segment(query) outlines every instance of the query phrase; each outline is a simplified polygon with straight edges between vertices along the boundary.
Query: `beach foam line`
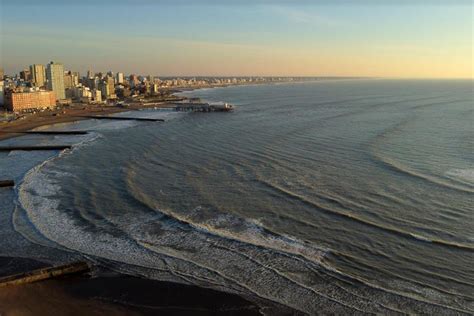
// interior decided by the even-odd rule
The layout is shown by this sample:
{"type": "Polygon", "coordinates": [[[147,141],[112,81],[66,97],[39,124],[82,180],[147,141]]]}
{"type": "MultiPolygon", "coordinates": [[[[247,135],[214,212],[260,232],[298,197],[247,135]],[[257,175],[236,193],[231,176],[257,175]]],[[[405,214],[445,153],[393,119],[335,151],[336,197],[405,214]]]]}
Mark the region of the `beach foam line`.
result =
{"type": "MultiPolygon", "coordinates": [[[[163,235],[157,236],[154,242],[150,241],[146,242],[140,238],[138,242],[145,243],[145,246],[167,254],[177,256],[184,260],[191,260],[195,263],[209,268],[210,261],[206,264],[201,262],[202,258],[193,257],[193,260],[185,254],[195,254],[194,248],[193,244],[199,241],[202,236],[193,234],[201,232],[214,237],[225,238],[218,243],[209,237],[205,238],[206,244],[213,245],[210,251],[214,251],[216,246],[219,249],[231,252],[265,268],[270,270],[284,279],[315,294],[357,311],[360,307],[354,302],[348,304],[347,301],[341,301],[340,296],[344,294],[339,293],[339,300],[327,295],[325,291],[322,292],[313,287],[306,278],[301,279],[296,275],[288,274],[276,269],[267,263],[260,261],[259,256],[255,254],[249,257],[246,253],[248,247],[263,247],[259,252],[266,253],[271,250],[275,255],[287,257],[286,261],[296,261],[300,262],[299,271],[303,265],[309,269],[307,273],[318,273],[315,271],[325,271],[331,263],[325,262],[322,264],[300,254],[293,256],[289,256],[295,252],[277,247],[271,247],[263,246],[259,243],[249,242],[240,238],[235,238],[229,237],[229,234],[216,233],[215,229],[203,229],[201,225],[191,224],[178,220],[179,223],[190,226],[192,230],[185,232],[169,233],[172,234],[179,234],[170,240],[163,235]],[[235,243],[236,242],[243,245],[225,246],[229,243],[235,243]],[[181,247],[186,247],[184,252],[180,251],[181,247]],[[310,264],[314,264],[314,268],[310,268],[310,264]],[[181,233],[185,235],[180,237],[181,233]]],[[[430,301],[423,298],[404,295],[405,294],[393,291],[391,292],[381,288],[385,293],[402,297],[421,303],[439,307],[439,308],[452,309],[448,306],[430,301]]],[[[369,283],[359,280],[334,268],[328,269],[343,277],[359,281],[370,288],[377,289],[369,283]]],[[[386,310],[397,311],[394,307],[378,304],[386,310]]],[[[225,221],[219,216],[217,220],[219,227],[224,225],[225,221]]],[[[219,255],[210,253],[208,255],[219,261],[219,255]]],[[[204,256],[207,256],[205,249],[201,248],[199,252],[204,256]]],[[[233,222],[228,224],[238,227],[238,223],[233,222]]],[[[344,290],[349,295],[357,296],[357,294],[351,293],[344,290]]],[[[171,225],[169,229],[172,229],[176,225],[171,225]]],[[[248,235],[244,230],[242,233],[248,235]]],[[[151,239],[145,237],[146,241],[151,239]]],[[[368,300],[369,296],[363,299],[368,300]]],[[[334,293],[332,290],[327,292],[334,293]]],[[[136,232],[137,228],[132,230],[136,232]]],[[[296,266],[292,265],[296,270],[296,266]]],[[[235,280],[240,284],[240,281],[235,280]]],[[[295,307],[290,304],[289,306],[295,307]]]]}
{"type": "Polygon", "coordinates": [[[123,120],[142,121],[161,122],[162,122],[166,121],[164,119],[156,118],[152,118],[134,117],[114,116],[93,115],[92,115],[86,115],[82,116],[77,116],[77,117],[94,119],[98,119],[117,120],[123,120]]]}
{"type": "Polygon", "coordinates": [[[448,171],[445,173],[449,178],[460,181],[466,182],[470,185],[474,185],[474,169],[472,168],[462,169],[456,168],[458,169],[452,169],[448,171]]]}

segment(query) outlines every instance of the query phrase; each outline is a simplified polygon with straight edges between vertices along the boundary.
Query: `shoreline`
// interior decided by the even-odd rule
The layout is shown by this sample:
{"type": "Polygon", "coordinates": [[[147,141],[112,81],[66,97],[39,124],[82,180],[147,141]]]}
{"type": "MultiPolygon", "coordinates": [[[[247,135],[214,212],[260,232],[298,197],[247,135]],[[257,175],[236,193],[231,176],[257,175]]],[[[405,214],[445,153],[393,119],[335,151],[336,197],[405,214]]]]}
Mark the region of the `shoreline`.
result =
{"type": "MultiPolygon", "coordinates": [[[[262,315],[261,307],[245,298],[238,295],[190,285],[148,279],[108,272],[98,276],[77,275],[45,280],[40,282],[9,286],[0,288],[0,315],[127,315],[191,315],[262,315]]],[[[47,265],[31,259],[0,257],[0,264],[4,264],[24,267],[31,266],[39,267],[47,265]]]]}
{"type": "MultiPolygon", "coordinates": [[[[263,315],[262,310],[271,310],[272,316],[283,310],[285,314],[298,313],[289,307],[255,297],[247,298],[239,295],[192,285],[142,278],[113,272],[113,276],[109,275],[112,271],[101,271],[98,276],[90,277],[86,275],[55,278],[22,285],[11,286],[0,289],[0,316],[3,311],[7,314],[18,311],[27,315],[50,315],[52,310],[57,314],[80,315],[84,314],[99,315],[106,313],[117,315],[145,315],[154,314],[158,311],[166,315],[186,314],[193,315],[223,314],[228,315],[263,315]],[[181,301],[173,301],[173,306],[168,306],[168,300],[163,301],[156,298],[167,295],[170,291],[181,297],[181,301]],[[145,303],[139,300],[154,291],[155,301],[145,303]],[[129,302],[123,301],[123,296],[133,295],[133,299],[129,302]],[[37,293],[47,293],[54,299],[48,299],[37,293]],[[130,294],[130,288],[137,284],[141,285],[133,289],[134,293],[130,294]],[[25,304],[29,305],[27,310],[22,309],[25,304]],[[200,294],[206,297],[196,299],[200,294]],[[108,299],[100,299],[107,295],[108,299]]],[[[91,119],[88,115],[106,115],[140,110],[150,108],[169,108],[171,104],[167,101],[144,103],[133,103],[127,107],[105,106],[74,104],[69,107],[27,115],[23,118],[10,122],[0,122],[0,141],[23,135],[11,133],[15,131],[23,132],[42,127],[91,119]]],[[[18,270],[6,271],[9,275],[52,266],[34,259],[12,258],[4,258],[0,257],[0,265],[7,259],[14,263],[18,270]]],[[[206,89],[251,86],[307,83],[307,81],[300,82],[270,83],[260,83],[206,87],[191,87],[172,91],[171,95],[177,97],[180,93],[206,89]]],[[[95,269],[105,269],[99,265],[95,269]]]]}
{"type": "MultiPolygon", "coordinates": [[[[103,271],[104,267],[94,265],[95,270],[103,270],[96,276],[90,277],[86,275],[64,277],[44,280],[22,285],[13,285],[0,289],[0,316],[3,312],[7,314],[18,312],[28,315],[44,315],[57,314],[80,315],[86,314],[95,315],[109,314],[120,315],[149,315],[158,313],[166,315],[207,315],[212,314],[221,315],[263,315],[270,309],[272,315],[277,315],[282,311],[286,314],[298,313],[290,308],[274,302],[255,297],[248,299],[239,295],[192,285],[142,278],[109,271],[103,271]],[[181,301],[173,301],[173,306],[167,306],[168,302],[157,299],[171,292],[176,296],[181,297],[181,301]],[[139,300],[153,291],[156,300],[145,304],[139,300]],[[123,296],[132,295],[133,299],[129,302],[123,301],[123,296]],[[129,287],[133,287],[133,294],[130,293],[129,287]]],[[[20,119],[10,122],[0,122],[0,141],[24,135],[15,131],[22,132],[58,124],[89,120],[91,115],[107,115],[151,108],[169,108],[172,104],[168,101],[147,102],[141,103],[135,102],[126,107],[75,104],[60,109],[25,115],[25,119],[20,119]]],[[[9,275],[52,266],[38,260],[15,257],[0,257],[0,265],[11,262],[3,273],[9,275]]],[[[236,85],[226,85],[206,87],[188,87],[171,91],[170,96],[179,97],[180,93],[207,89],[249,86],[270,86],[282,84],[301,84],[309,81],[296,81],[298,82],[251,83],[236,85]]]]}
{"type": "MultiPolygon", "coordinates": [[[[96,276],[80,275],[65,276],[19,285],[10,285],[0,289],[0,314],[43,315],[57,314],[62,315],[102,315],[106,314],[121,315],[154,315],[158,312],[162,315],[207,315],[212,314],[221,315],[262,315],[259,305],[239,295],[197,286],[137,277],[105,270],[104,267],[95,265],[93,269],[101,271],[96,276]]],[[[23,132],[42,127],[91,119],[86,115],[106,115],[152,108],[165,108],[171,105],[166,102],[159,104],[146,105],[137,103],[125,108],[112,107],[87,106],[80,104],[75,104],[69,107],[51,111],[46,111],[28,115],[23,119],[0,123],[0,141],[24,135],[14,131],[23,132]]],[[[53,267],[39,260],[19,257],[0,257],[1,272],[0,278],[41,268],[53,267]]],[[[270,301],[263,306],[272,308],[274,303],[270,301]]]]}
{"type": "MultiPolygon", "coordinates": [[[[23,135],[20,133],[15,135],[15,131],[23,132],[45,126],[61,123],[69,123],[83,120],[92,119],[83,116],[96,114],[105,115],[151,108],[166,108],[172,105],[169,100],[160,100],[151,104],[136,103],[132,103],[127,107],[108,106],[94,105],[75,103],[68,107],[25,115],[23,119],[17,119],[10,122],[0,121],[0,141],[23,135]]],[[[198,90],[205,89],[211,89],[235,87],[256,86],[291,84],[298,84],[316,82],[341,81],[350,80],[373,79],[375,78],[320,78],[320,79],[277,82],[259,82],[236,84],[225,84],[204,86],[188,87],[166,88],[171,96],[178,97],[180,93],[187,93],[198,90]]]]}
{"type": "Polygon", "coordinates": [[[104,106],[96,106],[76,104],[61,109],[41,112],[33,114],[27,115],[22,119],[17,119],[10,122],[0,122],[0,141],[11,138],[23,135],[22,132],[24,132],[41,127],[62,123],[68,123],[85,120],[92,119],[92,118],[85,117],[89,115],[106,115],[124,112],[135,111],[150,108],[165,108],[171,104],[164,102],[160,104],[155,103],[151,105],[139,104],[133,104],[128,107],[104,106]]]}

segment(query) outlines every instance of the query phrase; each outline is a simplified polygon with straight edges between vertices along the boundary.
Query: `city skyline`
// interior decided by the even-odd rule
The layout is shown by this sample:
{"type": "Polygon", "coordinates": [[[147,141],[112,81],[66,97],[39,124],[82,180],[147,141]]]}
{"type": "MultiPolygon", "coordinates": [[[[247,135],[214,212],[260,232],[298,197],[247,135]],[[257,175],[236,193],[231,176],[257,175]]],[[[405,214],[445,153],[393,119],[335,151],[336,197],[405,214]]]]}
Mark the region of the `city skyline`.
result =
{"type": "Polygon", "coordinates": [[[166,1],[134,5],[129,1],[121,0],[117,6],[106,1],[96,4],[87,1],[80,4],[64,4],[50,0],[38,5],[29,0],[19,5],[2,2],[2,24],[1,61],[6,74],[18,73],[33,64],[45,64],[51,60],[62,61],[67,69],[84,73],[89,69],[96,71],[116,70],[126,73],[150,74],[156,76],[354,76],[412,78],[472,78],[472,21],[470,1],[457,1],[448,6],[438,1],[419,2],[393,1],[389,4],[379,5],[372,1],[353,3],[337,1],[335,5],[322,1],[313,6],[306,0],[295,6],[286,1],[237,2],[233,5],[219,5],[212,1],[199,1],[192,4],[185,0],[176,4],[166,1]]]}

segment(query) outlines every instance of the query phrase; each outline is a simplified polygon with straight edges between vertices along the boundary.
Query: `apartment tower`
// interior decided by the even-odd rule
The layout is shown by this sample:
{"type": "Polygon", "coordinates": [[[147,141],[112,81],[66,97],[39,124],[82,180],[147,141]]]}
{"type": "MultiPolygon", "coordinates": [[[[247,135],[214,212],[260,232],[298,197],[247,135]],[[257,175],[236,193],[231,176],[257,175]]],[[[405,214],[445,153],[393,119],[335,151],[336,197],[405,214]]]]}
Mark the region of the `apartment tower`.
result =
{"type": "Polygon", "coordinates": [[[48,90],[55,92],[57,100],[66,99],[65,93],[64,76],[64,67],[62,63],[51,62],[47,65],[46,74],[48,82],[48,90]]]}
{"type": "Polygon", "coordinates": [[[46,81],[46,74],[44,65],[35,64],[30,66],[30,71],[31,77],[33,84],[37,87],[42,87],[45,85],[46,81]]]}

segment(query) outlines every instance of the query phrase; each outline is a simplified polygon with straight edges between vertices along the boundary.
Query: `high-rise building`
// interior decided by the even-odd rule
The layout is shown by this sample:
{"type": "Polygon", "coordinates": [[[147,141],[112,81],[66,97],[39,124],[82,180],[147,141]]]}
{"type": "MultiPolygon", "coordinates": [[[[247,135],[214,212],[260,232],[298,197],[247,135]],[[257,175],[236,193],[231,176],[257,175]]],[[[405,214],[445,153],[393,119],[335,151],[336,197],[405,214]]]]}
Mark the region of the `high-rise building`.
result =
{"type": "Polygon", "coordinates": [[[72,77],[73,85],[75,86],[79,85],[80,79],[80,73],[78,72],[72,72],[72,77]]]}
{"type": "Polygon", "coordinates": [[[123,84],[124,82],[124,74],[120,72],[118,72],[116,76],[117,76],[116,81],[117,79],[117,84],[123,84]]]}
{"type": "Polygon", "coordinates": [[[45,84],[46,80],[46,76],[45,69],[44,65],[35,64],[30,66],[30,70],[32,82],[35,86],[39,87],[43,87],[45,84]]]}
{"type": "Polygon", "coordinates": [[[25,81],[29,81],[30,79],[30,71],[27,69],[22,70],[24,71],[20,71],[20,79],[24,80],[25,81]]]}
{"type": "Polygon", "coordinates": [[[101,85],[102,99],[115,99],[116,97],[115,92],[115,88],[114,79],[110,77],[108,77],[102,81],[101,85]]]}
{"type": "Polygon", "coordinates": [[[79,83],[79,73],[77,72],[66,71],[64,74],[64,84],[66,89],[76,87],[79,83]]]}
{"type": "Polygon", "coordinates": [[[93,93],[93,99],[95,102],[96,103],[102,103],[102,95],[100,90],[94,90],[93,93]]]}
{"type": "Polygon", "coordinates": [[[51,62],[47,65],[47,69],[46,73],[48,81],[48,89],[54,92],[58,101],[66,98],[65,94],[64,77],[64,66],[60,63],[51,62]]]}
{"type": "Polygon", "coordinates": [[[136,75],[132,74],[129,77],[129,82],[130,86],[134,88],[136,86],[139,84],[139,80],[136,75]]]}
{"type": "Polygon", "coordinates": [[[66,71],[64,74],[64,85],[65,89],[69,89],[74,87],[73,81],[72,74],[70,71],[66,71]]]}
{"type": "Polygon", "coordinates": [[[2,81],[4,76],[4,72],[3,68],[0,68],[0,81],[2,81]]]}

